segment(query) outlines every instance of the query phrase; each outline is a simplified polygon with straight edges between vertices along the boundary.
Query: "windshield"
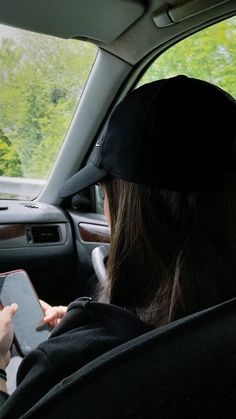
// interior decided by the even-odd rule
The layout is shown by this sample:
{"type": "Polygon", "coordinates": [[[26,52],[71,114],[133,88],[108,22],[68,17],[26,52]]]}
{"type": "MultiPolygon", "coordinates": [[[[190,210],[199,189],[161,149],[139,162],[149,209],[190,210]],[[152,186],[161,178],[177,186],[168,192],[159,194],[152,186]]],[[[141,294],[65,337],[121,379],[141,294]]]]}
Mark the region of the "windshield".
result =
{"type": "Polygon", "coordinates": [[[82,91],[95,58],[97,50],[95,46],[78,40],[64,40],[0,25],[0,83],[1,87],[0,104],[0,198],[27,199],[33,199],[38,195],[45,184],[53,166],[63,141],[82,91]]]}

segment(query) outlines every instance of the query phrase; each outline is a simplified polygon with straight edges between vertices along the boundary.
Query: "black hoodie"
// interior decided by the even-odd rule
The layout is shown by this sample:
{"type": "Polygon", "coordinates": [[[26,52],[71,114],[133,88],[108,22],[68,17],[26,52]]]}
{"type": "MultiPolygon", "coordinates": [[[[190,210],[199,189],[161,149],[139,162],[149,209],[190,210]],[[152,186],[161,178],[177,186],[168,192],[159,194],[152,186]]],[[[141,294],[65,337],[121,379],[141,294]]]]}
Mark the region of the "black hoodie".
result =
{"type": "MultiPolygon", "coordinates": [[[[114,305],[97,303],[89,298],[84,297],[74,301],[69,305],[67,314],[57,327],[53,330],[48,340],[39,345],[38,348],[27,355],[22,362],[19,368],[17,376],[17,388],[13,394],[6,399],[3,393],[1,398],[3,406],[0,410],[0,419],[13,419],[21,417],[25,413],[33,406],[51,389],[62,380],[72,374],[83,366],[109,350],[138,336],[149,331],[150,327],[130,312],[114,305]]],[[[61,417],[67,417],[66,412],[63,412],[63,403],[61,417]]]]}

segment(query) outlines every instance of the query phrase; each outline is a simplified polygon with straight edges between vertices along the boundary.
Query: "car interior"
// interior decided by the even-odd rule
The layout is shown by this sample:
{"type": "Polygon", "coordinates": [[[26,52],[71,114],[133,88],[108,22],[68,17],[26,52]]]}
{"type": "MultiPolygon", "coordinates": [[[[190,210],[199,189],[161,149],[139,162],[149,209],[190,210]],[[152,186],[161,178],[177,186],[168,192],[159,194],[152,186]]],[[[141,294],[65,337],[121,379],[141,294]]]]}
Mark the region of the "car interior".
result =
{"type": "MultiPolygon", "coordinates": [[[[81,296],[93,296],[96,278],[103,282],[105,275],[105,261],[109,253],[110,231],[104,217],[101,191],[97,185],[69,198],[61,199],[58,194],[60,185],[88,162],[102,137],[111,111],[129,91],[145,83],[179,74],[202,78],[218,85],[236,97],[235,69],[236,0],[86,0],[0,0],[0,17],[0,73],[3,96],[0,101],[0,152],[4,157],[0,163],[0,273],[22,268],[27,272],[39,297],[52,305],[67,304],[81,296]],[[68,87],[61,81],[62,77],[67,78],[68,87]],[[29,67],[35,58],[36,67],[29,67]],[[45,80],[40,79],[44,71],[45,80]],[[47,106],[43,101],[49,98],[47,106]]],[[[78,402],[78,417],[87,418],[100,417],[173,418],[234,417],[230,410],[236,393],[234,343],[236,339],[234,328],[235,313],[230,301],[149,333],[107,353],[79,370],[66,384],[71,395],[78,402]]],[[[54,405],[48,400],[47,414],[42,415],[40,402],[30,417],[60,417],[54,405]]],[[[69,404],[67,417],[74,417],[69,404]]]]}

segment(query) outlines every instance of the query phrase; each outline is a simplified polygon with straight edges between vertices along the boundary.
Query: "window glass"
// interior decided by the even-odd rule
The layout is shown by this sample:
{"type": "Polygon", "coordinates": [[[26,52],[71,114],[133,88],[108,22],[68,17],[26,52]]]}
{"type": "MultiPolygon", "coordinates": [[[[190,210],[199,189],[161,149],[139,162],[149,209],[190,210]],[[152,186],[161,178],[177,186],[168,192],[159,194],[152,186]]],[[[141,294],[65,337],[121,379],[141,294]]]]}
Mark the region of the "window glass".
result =
{"type": "Polygon", "coordinates": [[[208,28],[198,33],[191,36],[172,47],[160,56],[149,68],[140,81],[139,85],[153,81],[158,79],[171,77],[180,74],[184,74],[188,76],[199,78],[213,83],[226,90],[236,98],[236,51],[235,47],[236,29],[236,16],[208,28]]]}
{"type": "Polygon", "coordinates": [[[95,58],[97,50],[95,46],[88,43],[76,40],[64,40],[0,25],[0,84],[1,88],[0,101],[0,198],[6,198],[31,199],[37,196],[47,179],[60,149],[83,88],[95,58]]]}

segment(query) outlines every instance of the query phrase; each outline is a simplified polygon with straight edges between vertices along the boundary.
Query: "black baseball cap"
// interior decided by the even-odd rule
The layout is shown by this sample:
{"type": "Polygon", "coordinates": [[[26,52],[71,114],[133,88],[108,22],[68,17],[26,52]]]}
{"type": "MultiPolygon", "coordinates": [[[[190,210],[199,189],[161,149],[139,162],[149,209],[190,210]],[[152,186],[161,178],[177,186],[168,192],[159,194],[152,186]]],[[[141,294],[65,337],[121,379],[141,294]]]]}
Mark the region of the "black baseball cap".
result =
{"type": "Polygon", "coordinates": [[[59,197],[66,197],[74,194],[100,181],[109,175],[119,178],[125,181],[148,185],[167,190],[196,192],[223,189],[235,189],[236,183],[236,103],[235,99],[223,90],[208,82],[182,75],[157,81],[142,86],[129,93],[125,98],[114,110],[109,119],[104,136],[100,142],[96,144],[96,151],[90,163],[64,183],[59,190],[59,197]]]}

